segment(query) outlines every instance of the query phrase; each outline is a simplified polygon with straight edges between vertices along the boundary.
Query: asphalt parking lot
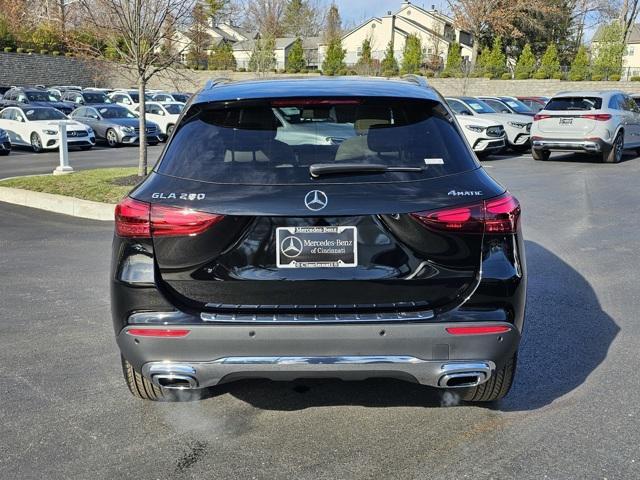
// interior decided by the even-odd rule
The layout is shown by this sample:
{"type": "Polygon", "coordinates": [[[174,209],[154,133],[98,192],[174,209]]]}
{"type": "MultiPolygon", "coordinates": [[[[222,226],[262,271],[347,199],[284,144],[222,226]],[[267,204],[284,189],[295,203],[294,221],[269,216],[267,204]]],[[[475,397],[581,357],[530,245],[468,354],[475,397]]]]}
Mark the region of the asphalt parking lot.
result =
{"type": "MultiPolygon", "coordinates": [[[[602,165],[582,156],[556,155],[551,162],[534,162],[530,155],[498,158],[484,162],[490,174],[507,186],[522,201],[529,273],[527,320],[514,389],[501,403],[485,407],[462,405],[452,396],[412,384],[386,380],[347,383],[329,380],[288,383],[249,380],[213,389],[202,401],[180,404],[157,404],[135,400],[125,388],[111,326],[107,281],[112,225],[0,204],[0,416],[0,478],[157,479],[186,478],[283,479],[640,479],[640,376],[638,372],[640,289],[640,214],[638,186],[640,159],[630,155],[619,165],[602,165]]],[[[135,165],[136,149],[121,149],[132,161],[98,149],[87,154],[135,165]]],[[[48,154],[32,158],[17,153],[8,158],[40,169],[48,154]]],[[[0,175],[7,164],[0,158],[0,175]]]]}
{"type": "MultiPolygon", "coordinates": [[[[14,176],[44,174],[51,173],[59,164],[59,154],[57,150],[35,154],[28,148],[15,147],[9,156],[0,157],[0,179],[14,176]]],[[[128,167],[137,166],[138,158],[138,148],[134,146],[125,146],[114,149],[99,144],[88,151],[82,151],[75,149],[69,150],[69,163],[75,169],[86,169],[104,167],[128,167]]],[[[162,143],[156,146],[148,146],[148,157],[149,165],[153,165],[162,151],[164,144],[162,143]]]]}

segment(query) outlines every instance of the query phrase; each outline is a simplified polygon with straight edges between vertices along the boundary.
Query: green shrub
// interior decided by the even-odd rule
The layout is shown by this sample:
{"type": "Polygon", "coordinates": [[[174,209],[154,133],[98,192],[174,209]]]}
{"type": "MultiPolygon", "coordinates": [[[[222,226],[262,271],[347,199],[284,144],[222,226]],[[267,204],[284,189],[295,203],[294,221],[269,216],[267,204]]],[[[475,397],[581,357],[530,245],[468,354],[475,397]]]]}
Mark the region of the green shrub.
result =
{"type": "Polygon", "coordinates": [[[309,70],[307,69],[301,69],[299,73],[304,74],[308,74],[309,72],[309,70]]]}
{"type": "Polygon", "coordinates": [[[546,79],[547,77],[546,73],[543,71],[538,71],[534,73],[533,78],[536,79],[546,79]]]}
{"type": "Polygon", "coordinates": [[[30,48],[31,49],[27,49],[26,52],[28,54],[32,54],[36,51],[35,50],[30,48]]]}
{"type": "Polygon", "coordinates": [[[431,78],[435,76],[435,72],[431,70],[426,70],[423,75],[428,78],[431,78]]]}
{"type": "Polygon", "coordinates": [[[617,74],[613,74],[609,76],[609,80],[612,81],[620,81],[621,79],[621,75],[617,74]]]}
{"type": "Polygon", "coordinates": [[[636,82],[640,81],[640,76],[632,76],[631,78],[630,76],[630,81],[636,82]]]}
{"type": "Polygon", "coordinates": [[[382,75],[385,77],[392,77],[397,75],[397,72],[392,69],[387,69],[382,72],[382,75]]]}
{"type": "Polygon", "coordinates": [[[520,73],[515,74],[515,79],[518,80],[525,80],[531,78],[529,74],[527,73],[520,72],[520,73]]]}
{"type": "Polygon", "coordinates": [[[406,37],[401,68],[401,74],[415,74],[419,73],[423,58],[421,38],[415,34],[410,34],[406,37]]]}
{"type": "Polygon", "coordinates": [[[518,59],[517,63],[515,67],[515,77],[518,79],[526,79],[531,78],[535,70],[536,59],[528,42],[524,47],[518,59]]]}
{"type": "Polygon", "coordinates": [[[52,54],[54,56],[60,56],[61,54],[61,52],[56,50],[57,51],[53,51],[52,54]]]}
{"type": "Polygon", "coordinates": [[[359,73],[355,70],[352,69],[348,71],[348,75],[353,76],[357,76],[358,74],[359,73]]]}
{"type": "Polygon", "coordinates": [[[600,74],[595,74],[593,75],[592,76],[592,80],[595,81],[602,81],[604,77],[600,74]]]}
{"type": "Polygon", "coordinates": [[[9,53],[13,51],[13,48],[9,47],[4,47],[4,52],[9,53]]]}
{"type": "Polygon", "coordinates": [[[342,47],[341,38],[337,38],[330,41],[327,50],[325,57],[322,64],[322,69],[325,75],[336,74],[340,74],[340,72],[346,68],[344,61],[345,55],[345,51],[342,47]]]}
{"type": "Polygon", "coordinates": [[[388,42],[387,48],[385,52],[385,56],[381,63],[381,68],[385,77],[391,77],[397,75],[399,70],[399,67],[394,55],[393,46],[392,42],[388,42]]]}
{"type": "Polygon", "coordinates": [[[16,49],[16,52],[21,54],[24,53],[25,53],[25,49],[21,47],[20,47],[16,49]]]}
{"type": "Polygon", "coordinates": [[[494,77],[492,75],[488,73],[489,74],[485,74],[483,78],[490,80],[494,77]]]}
{"type": "Polygon", "coordinates": [[[240,72],[245,72],[247,71],[246,68],[242,67],[240,68],[238,68],[237,71],[240,72]]]}
{"type": "Polygon", "coordinates": [[[340,76],[346,76],[348,74],[348,70],[346,68],[342,68],[336,73],[340,76]]]}
{"type": "Polygon", "coordinates": [[[557,48],[555,44],[551,43],[548,46],[544,54],[541,59],[540,64],[538,71],[534,74],[534,78],[540,78],[535,75],[544,75],[541,77],[546,79],[551,78],[555,78],[556,75],[561,72],[560,65],[557,48]]]}
{"type": "Polygon", "coordinates": [[[585,46],[580,46],[572,63],[571,66],[568,77],[570,81],[580,81],[587,80],[590,74],[589,55],[585,46]]]}
{"type": "Polygon", "coordinates": [[[502,74],[501,79],[504,80],[511,80],[512,78],[511,74],[507,72],[506,72],[502,74]]]}
{"type": "Polygon", "coordinates": [[[74,55],[74,54],[70,52],[66,52],[65,55],[67,57],[73,57],[74,55]]]}
{"type": "Polygon", "coordinates": [[[450,78],[451,76],[450,72],[446,70],[440,72],[439,77],[442,78],[450,78]]]}
{"type": "Polygon", "coordinates": [[[39,53],[42,55],[47,55],[49,53],[48,50],[44,49],[41,49],[39,53]]]}
{"type": "Polygon", "coordinates": [[[558,80],[564,80],[565,78],[564,74],[561,72],[557,72],[552,75],[552,77],[553,79],[558,80]]]}

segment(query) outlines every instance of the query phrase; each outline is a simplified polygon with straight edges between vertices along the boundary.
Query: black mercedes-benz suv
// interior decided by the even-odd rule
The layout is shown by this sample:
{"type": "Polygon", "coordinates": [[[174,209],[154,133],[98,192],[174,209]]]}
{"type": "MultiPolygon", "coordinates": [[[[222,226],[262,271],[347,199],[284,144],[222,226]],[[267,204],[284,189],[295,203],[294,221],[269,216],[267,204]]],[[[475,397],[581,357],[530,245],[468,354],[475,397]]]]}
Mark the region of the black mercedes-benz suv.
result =
{"type": "Polygon", "coordinates": [[[190,391],[248,377],[287,380],[322,376],[349,379],[391,377],[458,392],[465,401],[492,401],[503,397],[511,388],[524,318],[526,287],[526,271],[518,201],[481,168],[444,99],[418,76],[398,80],[351,78],[212,82],[188,103],[154,171],[117,206],[111,277],[112,315],[126,381],[133,395],[149,400],[185,398],[175,390],[190,391]]]}

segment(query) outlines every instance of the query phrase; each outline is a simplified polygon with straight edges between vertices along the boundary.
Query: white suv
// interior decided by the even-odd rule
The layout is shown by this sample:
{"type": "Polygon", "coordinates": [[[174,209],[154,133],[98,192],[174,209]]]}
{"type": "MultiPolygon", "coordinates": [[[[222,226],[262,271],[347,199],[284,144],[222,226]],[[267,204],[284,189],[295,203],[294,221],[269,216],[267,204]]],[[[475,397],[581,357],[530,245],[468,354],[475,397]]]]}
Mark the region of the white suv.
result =
{"type": "Polygon", "coordinates": [[[480,158],[485,158],[490,155],[499,153],[505,146],[505,141],[506,135],[503,126],[499,123],[492,120],[476,117],[471,117],[463,115],[455,115],[468,142],[476,154],[480,158]]]}
{"type": "Polygon", "coordinates": [[[640,150],[640,108],[630,96],[620,91],[601,91],[599,92],[564,92],[554,96],[534,118],[531,135],[533,158],[537,160],[548,160],[552,151],[572,151],[583,152],[599,155],[604,163],[617,163],[621,161],[624,148],[640,150]]]}

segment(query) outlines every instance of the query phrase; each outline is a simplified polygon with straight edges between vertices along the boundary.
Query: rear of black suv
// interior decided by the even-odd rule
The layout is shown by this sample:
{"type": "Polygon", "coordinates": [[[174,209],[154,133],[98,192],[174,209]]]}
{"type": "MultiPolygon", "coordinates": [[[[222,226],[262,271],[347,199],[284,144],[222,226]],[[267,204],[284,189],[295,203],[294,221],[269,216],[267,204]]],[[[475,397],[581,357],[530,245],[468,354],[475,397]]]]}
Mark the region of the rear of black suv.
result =
{"type": "Polygon", "coordinates": [[[491,401],[506,395],[512,382],[524,315],[526,278],[519,203],[481,169],[441,96],[418,82],[359,79],[245,81],[216,85],[200,92],[189,104],[153,173],[117,206],[111,279],[113,321],[127,382],[133,394],[150,400],[172,398],[174,390],[196,390],[235,380],[255,377],[282,380],[320,376],[347,379],[393,377],[441,388],[455,388],[466,400],[491,401]]]}

